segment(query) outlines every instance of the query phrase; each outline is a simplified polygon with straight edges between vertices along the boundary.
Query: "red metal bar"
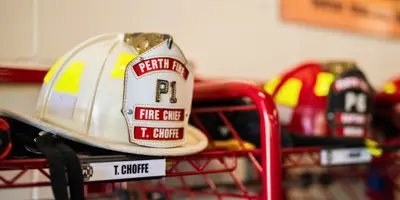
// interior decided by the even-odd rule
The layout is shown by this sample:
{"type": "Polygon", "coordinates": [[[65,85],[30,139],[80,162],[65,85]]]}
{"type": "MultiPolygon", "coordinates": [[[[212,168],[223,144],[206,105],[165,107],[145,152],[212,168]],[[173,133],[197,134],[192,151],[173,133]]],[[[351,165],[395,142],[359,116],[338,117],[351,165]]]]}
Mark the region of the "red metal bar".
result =
{"type": "Polygon", "coordinates": [[[260,120],[260,129],[262,166],[263,170],[262,182],[263,188],[262,188],[264,196],[263,199],[268,200],[282,200],[281,164],[280,141],[280,134],[278,116],[274,102],[270,96],[261,92],[257,86],[249,83],[241,82],[213,82],[211,83],[199,83],[195,85],[194,92],[194,101],[206,101],[247,97],[251,98],[258,109],[260,120]]]}
{"type": "Polygon", "coordinates": [[[48,70],[32,69],[28,69],[21,67],[12,67],[1,65],[0,66],[0,83],[42,83],[43,79],[46,74],[48,70]]]}

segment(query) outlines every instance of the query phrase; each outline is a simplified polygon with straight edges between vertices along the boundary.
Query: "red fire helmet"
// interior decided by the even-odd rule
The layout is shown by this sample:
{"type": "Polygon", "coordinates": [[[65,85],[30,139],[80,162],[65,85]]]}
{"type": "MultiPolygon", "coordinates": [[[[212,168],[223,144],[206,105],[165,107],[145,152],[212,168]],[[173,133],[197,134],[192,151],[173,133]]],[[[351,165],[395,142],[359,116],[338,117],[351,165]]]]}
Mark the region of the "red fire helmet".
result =
{"type": "Polygon", "coordinates": [[[295,67],[276,77],[264,85],[264,90],[273,97],[276,103],[279,114],[280,122],[287,131],[304,135],[309,135],[355,137],[368,137],[372,112],[374,91],[363,72],[358,67],[356,63],[352,62],[333,61],[331,62],[308,62],[295,67]]]}
{"type": "Polygon", "coordinates": [[[386,137],[399,137],[400,131],[400,76],[396,76],[388,80],[378,92],[375,97],[374,122],[378,129],[384,133],[386,137]]]}
{"type": "Polygon", "coordinates": [[[400,103],[400,75],[398,75],[388,80],[384,85],[382,89],[377,92],[376,97],[377,103],[381,103],[386,102],[384,103],[389,103],[393,104],[400,103]]]}

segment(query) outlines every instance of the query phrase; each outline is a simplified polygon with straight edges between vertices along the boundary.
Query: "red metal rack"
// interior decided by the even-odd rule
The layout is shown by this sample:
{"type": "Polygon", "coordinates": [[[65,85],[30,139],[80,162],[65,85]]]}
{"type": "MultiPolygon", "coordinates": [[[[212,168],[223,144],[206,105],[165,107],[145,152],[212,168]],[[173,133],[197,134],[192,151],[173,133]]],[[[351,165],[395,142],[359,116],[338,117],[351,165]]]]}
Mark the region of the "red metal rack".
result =
{"type": "MultiPolygon", "coordinates": [[[[142,188],[138,191],[162,191],[168,200],[171,193],[181,193],[193,197],[197,195],[211,195],[215,197],[239,197],[249,199],[261,199],[276,200],[281,199],[282,190],[281,185],[280,148],[280,142],[277,115],[274,104],[271,98],[263,93],[255,86],[247,83],[235,82],[215,82],[211,83],[203,83],[195,85],[194,101],[213,101],[224,99],[232,99],[244,97],[250,98],[254,102],[253,106],[233,108],[209,108],[193,109],[192,114],[195,119],[197,113],[206,112],[216,112],[223,117],[223,111],[257,109],[260,117],[260,133],[261,149],[249,150],[244,149],[243,143],[238,134],[233,130],[235,138],[239,141],[242,148],[241,150],[220,150],[208,151],[192,156],[167,158],[172,164],[167,171],[167,178],[177,177],[182,185],[181,187],[171,187],[162,183],[169,182],[164,180],[158,181],[157,185],[143,184],[137,184],[135,188],[142,188]],[[241,157],[246,157],[252,164],[258,177],[261,181],[261,185],[260,190],[255,193],[250,193],[240,178],[235,175],[234,171],[237,167],[238,163],[237,159],[241,157]],[[232,178],[232,183],[236,185],[240,194],[233,194],[230,192],[220,192],[209,175],[217,173],[225,173],[232,178]],[[184,177],[189,177],[195,175],[202,176],[211,190],[209,192],[192,190],[184,181],[184,177]],[[215,169],[215,166],[207,167],[216,162],[220,164],[219,169],[215,169]],[[186,170],[190,165],[192,169],[186,170]],[[227,158],[229,162],[225,161],[227,158]]],[[[47,163],[42,159],[29,159],[25,160],[8,160],[0,162],[0,169],[7,170],[13,169],[19,171],[11,178],[0,177],[3,183],[0,188],[12,188],[50,185],[48,181],[40,182],[19,182],[20,177],[29,170],[37,170],[46,177],[48,178],[48,173],[45,169],[47,163]]],[[[16,70],[6,68],[2,70],[2,74],[6,74],[6,82],[31,83],[40,83],[45,73],[35,70],[31,74],[32,70],[16,70]],[[20,77],[30,77],[29,82],[12,76],[16,74],[20,77]]],[[[107,184],[92,186],[96,192],[103,192],[107,184]]],[[[229,129],[234,130],[225,117],[229,129]]]]}
{"type": "MultiPolygon", "coordinates": [[[[228,198],[277,200],[286,199],[364,199],[370,198],[374,200],[387,199],[383,194],[394,193],[399,189],[397,182],[400,167],[397,163],[400,154],[396,152],[388,153],[382,157],[365,164],[342,166],[335,166],[321,167],[321,147],[284,149],[280,149],[280,139],[276,109],[271,97],[261,92],[259,86],[243,82],[222,82],[214,81],[196,83],[194,91],[194,102],[216,101],[243,98],[252,99],[253,105],[196,108],[192,108],[192,117],[197,125],[209,136],[211,144],[209,150],[196,155],[181,157],[171,157],[167,158],[168,163],[166,177],[162,179],[129,182],[126,188],[133,194],[137,194],[144,199],[152,199],[149,194],[158,195],[168,199],[178,199],[182,197],[186,199],[224,199],[228,198]],[[260,125],[260,139],[261,147],[257,149],[248,148],[226,116],[226,112],[237,111],[248,111],[257,110],[259,115],[260,125]],[[235,138],[238,144],[234,150],[221,149],[216,150],[209,134],[198,117],[201,113],[213,113],[218,115],[235,138]],[[379,168],[381,176],[389,177],[395,187],[389,188],[382,192],[371,192],[365,185],[367,169],[372,167],[379,168]],[[314,184],[314,186],[303,188],[294,182],[302,182],[301,174],[311,168],[320,174],[327,173],[336,180],[329,185],[314,184]],[[237,171],[240,167],[246,169],[243,171],[251,172],[245,177],[237,171]],[[363,189],[353,188],[355,179],[363,189]]],[[[9,160],[0,162],[0,170],[17,170],[12,177],[0,177],[0,188],[17,188],[49,185],[46,163],[44,159],[28,159],[23,161],[9,160]],[[32,170],[39,171],[47,180],[40,182],[21,182],[21,175],[32,170]]],[[[100,192],[104,193],[114,190],[119,187],[119,183],[87,184],[87,193],[100,192]]],[[[37,76],[31,78],[31,82],[41,82],[43,77],[37,76]]],[[[17,80],[11,76],[8,80],[17,80]]],[[[398,140],[391,144],[400,144],[398,140]]]]}
{"type": "MultiPolygon", "coordinates": [[[[192,114],[194,119],[202,113],[211,113],[218,114],[240,145],[241,150],[231,151],[212,151],[204,153],[192,157],[198,160],[204,159],[208,160],[210,156],[217,159],[223,164],[222,159],[228,157],[233,158],[233,163],[237,163],[239,158],[245,158],[252,164],[249,170],[254,172],[251,181],[240,180],[236,174],[232,173],[238,165],[229,166],[225,165],[220,169],[214,169],[204,173],[198,171],[181,176],[182,171],[175,175],[168,173],[168,177],[162,181],[153,182],[144,184],[132,183],[131,185],[140,192],[146,191],[158,191],[166,195],[166,199],[174,199],[175,195],[180,194],[186,198],[197,199],[194,197],[206,196],[211,199],[223,199],[227,197],[247,199],[329,199],[356,199],[389,200],[389,194],[395,194],[398,187],[397,180],[400,168],[396,161],[399,157],[397,152],[386,153],[382,156],[357,164],[321,166],[321,153],[324,149],[320,147],[294,148],[281,149],[275,108],[269,96],[259,91],[259,87],[244,83],[237,82],[223,83],[214,82],[195,85],[194,101],[210,101],[232,99],[246,97],[251,99],[255,105],[243,106],[233,106],[198,108],[193,108],[192,114]],[[246,149],[244,143],[224,113],[231,111],[248,111],[251,110],[258,110],[260,119],[260,134],[261,148],[254,150],[246,149]],[[395,188],[388,187],[381,191],[375,191],[367,185],[366,180],[370,168],[376,168],[380,170],[379,177],[389,177],[385,184],[394,184],[395,188]],[[307,187],[301,186],[303,172],[311,171],[315,179],[323,176],[333,178],[332,183],[320,183],[324,181],[314,180],[314,185],[307,187]],[[195,178],[205,180],[201,191],[196,190],[189,184],[185,178],[202,173],[195,178]],[[218,178],[210,177],[210,173],[224,174],[232,178],[231,186],[216,183],[218,178]],[[178,175],[179,186],[172,187],[168,182],[178,175]]],[[[399,144],[400,141],[393,141],[389,144],[384,144],[381,146],[399,144]]],[[[202,122],[195,119],[197,127],[202,127],[202,122]]],[[[208,134],[207,130],[202,130],[208,134]]]]}
{"type": "MultiPolygon", "coordinates": [[[[253,101],[254,105],[246,106],[236,106],[212,108],[192,108],[192,116],[195,120],[198,127],[203,127],[202,122],[196,119],[198,114],[212,112],[219,115],[239,144],[239,150],[231,150],[209,151],[193,156],[181,158],[169,158],[177,163],[168,171],[166,180],[160,181],[155,184],[131,184],[139,191],[162,191],[167,199],[174,199],[172,195],[180,194],[187,198],[195,199],[195,197],[204,196],[208,198],[215,198],[220,199],[228,197],[234,198],[251,199],[279,200],[282,199],[281,169],[280,140],[277,116],[274,104],[270,96],[264,94],[254,85],[248,83],[238,82],[214,82],[210,83],[203,83],[195,85],[194,101],[213,101],[231,99],[236,99],[245,97],[249,98],[253,101]],[[224,114],[224,112],[254,110],[258,110],[260,121],[260,136],[261,148],[256,150],[246,149],[244,142],[240,137],[224,114]],[[250,171],[254,172],[253,176],[258,180],[257,187],[254,192],[251,184],[247,184],[242,180],[233,171],[238,167],[238,158],[244,158],[248,160],[250,164],[250,171]],[[216,178],[212,178],[210,174],[220,173],[221,174],[231,178],[231,190],[225,191],[221,184],[216,184],[216,178]],[[199,175],[194,179],[204,179],[202,190],[196,190],[185,180],[191,175],[199,175]],[[185,159],[196,170],[192,172],[184,172],[179,170],[178,164],[182,163],[185,159]],[[215,169],[205,170],[204,163],[209,164],[212,158],[220,164],[221,169],[215,169]],[[179,181],[179,186],[171,187],[168,183],[170,178],[177,177],[179,181]],[[231,159],[232,165],[227,164],[224,160],[227,158],[231,159]],[[203,159],[203,164],[195,164],[203,159]]],[[[211,137],[204,127],[203,130],[209,137],[212,142],[211,137]]]]}

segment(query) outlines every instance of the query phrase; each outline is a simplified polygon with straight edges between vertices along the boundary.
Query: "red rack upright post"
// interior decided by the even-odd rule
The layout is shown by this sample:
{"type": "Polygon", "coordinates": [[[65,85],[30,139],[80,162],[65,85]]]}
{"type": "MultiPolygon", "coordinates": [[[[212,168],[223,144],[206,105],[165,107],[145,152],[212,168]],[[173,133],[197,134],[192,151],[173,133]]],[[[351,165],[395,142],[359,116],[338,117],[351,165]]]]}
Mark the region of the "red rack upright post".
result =
{"type": "Polygon", "coordinates": [[[253,84],[241,82],[230,82],[218,83],[214,82],[212,83],[200,83],[195,86],[194,95],[194,101],[199,101],[206,100],[210,101],[214,100],[230,99],[248,97],[253,101],[256,106],[259,113],[260,121],[261,158],[262,162],[262,192],[263,196],[262,199],[269,200],[281,200],[282,198],[281,164],[280,141],[280,135],[278,115],[275,105],[272,99],[269,95],[262,92],[253,84]]]}

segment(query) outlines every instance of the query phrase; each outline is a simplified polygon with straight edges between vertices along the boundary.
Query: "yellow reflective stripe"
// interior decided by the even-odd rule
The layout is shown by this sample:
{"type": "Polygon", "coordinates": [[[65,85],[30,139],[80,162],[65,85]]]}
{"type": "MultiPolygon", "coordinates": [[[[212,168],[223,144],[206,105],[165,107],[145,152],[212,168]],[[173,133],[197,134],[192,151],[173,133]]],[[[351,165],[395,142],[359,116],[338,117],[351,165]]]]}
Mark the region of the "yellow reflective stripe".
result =
{"type": "Polygon", "coordinates": [[[368,152],[375,157],[379,157],[381,156],[383,152],[382,148],[379,147],[377,142],[373,140],[369,139],[365,139],[365,141],[364,142],[368,152]]]}
{"type": "Polygon", "coordinates": [[[280,77],[276,77],[266,83],[264,86],[264,90],[269,94],[271,95],[275,90],[279,83],[280,83],[281,79],[280,77]]]}
{"type": "Polygon", "coordinates": [[[299,79],[290,78],[281,86],[275,97],[275,99],[276,103],[287,106],[292,107],[296,107],[298,103],[300,93],[302,85],[302,83],[299,79]]]}
{"type": "Polygon", "coordinates": [[[46,83],[48,83],[50,80],[54,72],[59,66],[60,62],[63,60],[64,56],[60,57],[62,58],[59,58],[56,62],[50,69],[45,76],[43,81],[46,83]]]}
{"type": "Polygon", "coordinates": [[[394,94],[397,90],[397,88],[395,84],[391,82],[390,82],[384,85],[384,93],[389,94],[394,94]]]}
{"type": "Polygon", "coordinates": [[[113,78],[122,78],[124,77],[126,65],[135,58],[138,56],[134,54],[123,53],[118,56],[115,66],[113,68],[111,76],[113,78]]]}
{"type": "Polygon", "coordinates": [[[327,72],[322,72],[318,74],[317,77],[316,83],[314,87],[314,92],[316,95],[317,96],[327,96],[329,92],[330,87],[333,82],[335,78],[336,77],[332,74],[327,72]]]}
{"type": "Polygon", "coordinates": [[[81,77],[85,63],[83,62],[74,62],[70,64],[60,76],[56,82],[54,90],[58,92],[63,92],[68,93],[77,94],[79,90],[80,82],[81,77]]]}

